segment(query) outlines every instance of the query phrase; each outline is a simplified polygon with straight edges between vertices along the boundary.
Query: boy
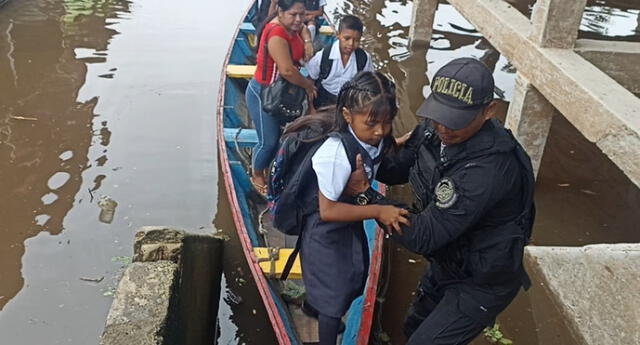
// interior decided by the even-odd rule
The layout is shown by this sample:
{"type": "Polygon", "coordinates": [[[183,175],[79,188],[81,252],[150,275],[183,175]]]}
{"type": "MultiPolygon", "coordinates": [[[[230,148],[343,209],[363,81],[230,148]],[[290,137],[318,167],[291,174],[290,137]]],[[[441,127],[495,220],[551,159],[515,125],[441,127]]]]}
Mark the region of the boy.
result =
{"type": "Polygon", "coordinates": [[[372,63],[369,54],[359,47],[363,29],[363,25],[360,19],[351,15],[347,15],[342,18],[339,25],[336,42],[320,51],[307,63],[306,68],[311,79],[315,80],[318,93],[314,101],[314,107],[318,108],[336,103],[337,96],[340,89],[344,83],[350,80],[360,71],[373,71],[372,63]]]}
{"type": "Polygon", "coordinates": [[[305,22],[311,34],[311,40],[314,41],[318,28],[318,23],[317,18],[323,16],[324,12],[324,7],[326,4],[326,0],[305,0],[306,13],[305,14],[305,22]]]}

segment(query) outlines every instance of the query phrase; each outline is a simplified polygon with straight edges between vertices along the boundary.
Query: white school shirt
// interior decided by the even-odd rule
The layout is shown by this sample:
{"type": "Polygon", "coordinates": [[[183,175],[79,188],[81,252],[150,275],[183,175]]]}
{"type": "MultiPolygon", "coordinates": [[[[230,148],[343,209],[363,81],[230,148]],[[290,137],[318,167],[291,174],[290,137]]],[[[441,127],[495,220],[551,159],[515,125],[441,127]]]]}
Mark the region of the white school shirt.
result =
{"type": "MultiPolygon", "coordinates": [[[[334,95],[338,94],[342,85],[353,78],[357,73],[357,64],[355,52],[352,52],[346,66],[343,66],[340,54],[339,45],[339,41],[337,40],[332,44],[329,59],[332,60],[332,68],[327,78],[321,81],[322,86],[329,92],[334,95]]],[[[317,80],[319,77],[323,49],[315,54],[313,58],[305,65],[311,79],[317,80]]],[[[365,52],[367,56],[367,61],[362,71],[373,71],[371,56],[365,52]]]]}
{"type": "MultiPolygon", "coordinates": [[[[319,190],[329,200],[336,201],[340,198],[346,186],[352,171],[345,149],[340,139],[335,137],[329,137],[318,149],[312,157],[312,167],[317,176],[319,190]]],[[[361,141],[354,135],[359,144],[366,150],[373,159],[380,155],[383,145],[382,140],[377,147],[365,143],[361,141]]],[[[370,180],[379,167],[379,163],[372,168],[365,164],[365,171],[370,180]]],[[[349,127],[350,132],[353,134],[351,127],[349,127]]]]}

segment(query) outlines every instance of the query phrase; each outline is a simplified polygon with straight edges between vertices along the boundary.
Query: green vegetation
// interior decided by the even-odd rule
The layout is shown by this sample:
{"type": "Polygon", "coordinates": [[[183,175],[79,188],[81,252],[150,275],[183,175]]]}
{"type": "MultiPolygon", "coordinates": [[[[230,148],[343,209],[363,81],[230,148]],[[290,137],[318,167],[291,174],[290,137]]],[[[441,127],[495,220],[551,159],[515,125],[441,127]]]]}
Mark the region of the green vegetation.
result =
{"type": "Polygon", "coordinates": [[[487,340],[494,344],[507,345],[512,345],[513,341],[509,339],[504,337],[503,333],[500,330],[500,325],[496,322],[492,328],[488,327],[484,329],[483,334],[487,340]]]}
{"type": "Polygon", "coordinates": [[[132,260],[131,257],[125,256],[115,256],[111,258],[112,262],[117,262],[121,264],[123,268],[131,264],[132,260]]]}

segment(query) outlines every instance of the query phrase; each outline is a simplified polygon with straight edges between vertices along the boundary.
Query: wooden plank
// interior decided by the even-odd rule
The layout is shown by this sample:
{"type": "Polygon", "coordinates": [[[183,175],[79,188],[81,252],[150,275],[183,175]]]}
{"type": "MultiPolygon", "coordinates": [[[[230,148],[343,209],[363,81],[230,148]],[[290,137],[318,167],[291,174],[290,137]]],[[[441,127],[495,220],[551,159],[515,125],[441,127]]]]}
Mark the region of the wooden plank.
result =
{"type": "Polygon", "coordinates": [[[244,147],[252,147],[256,145],[257,141],[257,135],[255,129],[239,128],[224,128],[224,139],[230,147],[235,147],[237,142],[237,146],[244,147]]]}
{"type": "Polygon", "coordinates": [[[557,109],[589,140],[597,145],[636,185],[640,187],[640,100],[600,70],[571,50],[539,47],[525,35],[532,27],[526,17],[502,0],[448,0],[451,4],[485,36],[545,97],[557,109]]]}
{"type": "Polygon", "coordinates": [[[295,325],[296,331],[300,339],[303,344],[313,344],[319,342],[319,336],[318,323],[317,319],[309,317],[302,312],[300,306],[293,304],[289,304],[289,311],[291,315],[295,325]]]}
{"type": "Polygon", "coordinates": [[[320,27],[319,32],[321,35],[325,35],[330,36],[335,35],[335,32],[332,26],[328,25],[324,25],[320,27]]]}
{"type": "Polygon", "coordinates": [[[238,78],[251,79],[255,73],[256,67],[255,65],[228,65],[226,69],[226,75],[232,78],[238,78]]]}
{"type": "MultiPolygon", "coordinates": [[[[270,248],[262,247],[255,247],[253,248],[256,258],[260,261],[259,263],[262,270],[265,275],[270,278],[277,278],[281,276],[285,265],[289,257],[293,253],[293,248],[271,248],[273,250],[277,252],[277,258],[273,262],[273,266],[271,260],[269,260],[270,256],[270,248]]],[[[300,256],[298,255],[295,260],[287,279],[298,280],[302,279],[302,270],[300,262],[300,256]]]]}
{"type": "Polygon", "coordinates": [[[245,22],[240,25],[240,32],[254,34],[256,33],[256,30],[253,24],[249,22],[245,22]]]}

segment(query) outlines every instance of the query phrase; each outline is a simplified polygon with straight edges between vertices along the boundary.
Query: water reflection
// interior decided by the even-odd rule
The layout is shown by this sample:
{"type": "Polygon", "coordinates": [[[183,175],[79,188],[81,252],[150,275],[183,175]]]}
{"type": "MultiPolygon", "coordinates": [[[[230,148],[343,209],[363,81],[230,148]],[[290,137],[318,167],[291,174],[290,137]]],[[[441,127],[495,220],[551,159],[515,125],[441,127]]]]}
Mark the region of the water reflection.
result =
{"type": "MultiPolygon", "coordinates": [[[[63,220],[73,206],[82,182],[82,172],[89,167],[88,153],[93,137],[92,130],[97,98],[81,102],[76,101],[78,92],[85,80],[87,65],[76,59],[74,48],[89,47],[96,50],[104,50],[116,31],[104,28],[108,20],[117,17],[117,11],[126,9],[128,1],[25,1],[10,2],[0,13],[0,104],[0,244],[0,311],[20,290],[24,283],[21,273],[21,259],[25,251],[24,241],[42,231],[55,235],[63,231],[63,220]],[[88,35],[88,31],[103,32],[103,35],[88,35]]],[[[104,126],[103,145],[108,145],[108,129],[104,126]]]]}

